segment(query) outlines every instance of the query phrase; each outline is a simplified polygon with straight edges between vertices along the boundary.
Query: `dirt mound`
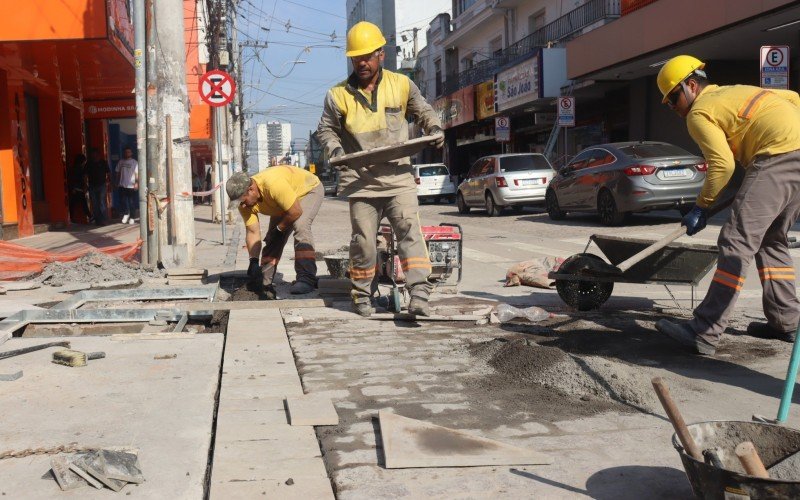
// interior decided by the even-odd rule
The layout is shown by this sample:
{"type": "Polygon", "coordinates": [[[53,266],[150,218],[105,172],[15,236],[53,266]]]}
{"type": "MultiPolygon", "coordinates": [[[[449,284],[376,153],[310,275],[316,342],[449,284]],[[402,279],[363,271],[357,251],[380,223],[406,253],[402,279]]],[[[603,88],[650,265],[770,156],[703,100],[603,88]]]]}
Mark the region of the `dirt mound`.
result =
{"type": "Polygon", "coordinates": [[[556,347],[541,346],[530,340],[521,339],[517,340],[496,339],[473,346],[472,354],[483,360],[498,372],[511,380],[526,384],[535,384],[567,395],[583,399],[590,398],[598,398],[614,401],[646,410],[656,409],[658,404],[649,382],[650,376],[643,376],[641,369],[619,362],[599,357],[580,357],[571,355],[556,347]]]}
{"type": "Polygon", "coordinates": [[[53,262],[47,265],[41,274],[34,279],[35,281],[52,286],[60,286],[71,283],[80,282],[87,282],[94,283],[141,278],[156,278],[165,276],[164,271],[159,269],[149,270],[143,268],[137,263],[126,262],[118,258],[107,255],[103,253],[92,252],[76,260],[68,262],[53,262]]]}

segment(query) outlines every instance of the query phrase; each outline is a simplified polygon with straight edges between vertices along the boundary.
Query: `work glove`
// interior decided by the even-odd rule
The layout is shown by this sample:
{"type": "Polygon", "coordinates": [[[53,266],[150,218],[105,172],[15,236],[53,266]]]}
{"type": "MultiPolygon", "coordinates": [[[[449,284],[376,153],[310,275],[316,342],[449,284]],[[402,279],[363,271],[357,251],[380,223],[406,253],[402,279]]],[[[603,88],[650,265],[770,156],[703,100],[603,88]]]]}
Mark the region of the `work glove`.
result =
{"type": "Polygon", "coordinates": [[[249,265],[247,270],[247,274],[248,278],[253,279],[257,279],[261,271],[258,258],[249,258],[249,265]]]}
{"type": "Polygon", "coordinates": [[[435,140],[430,143],[430,145],[435,147],[438,149],[442,148],[444,144],[444,132],[440,126],[434,126],[428,131],[428,135],[432,135],[441,134],[441,136],[435,140]]]}
{"type": "Polygon", "coordinates": [[[687,228],[686,234],[691,237],[706,227],[707,219],[707,210],[699,206],[695,205],[690,212],[683,217],[681,225],[687,228]]]}
{"type": "MultiPolygon", "coordinates": [[[[345,154],[344,150],[340,147],[335,147],[331,153],[330,158],[331,160],[337,157],[342,156],[345,154]]],[[[344,171],[348,169],[347,165],[337,165],[333,168],[338,171],[344,171]]]]}

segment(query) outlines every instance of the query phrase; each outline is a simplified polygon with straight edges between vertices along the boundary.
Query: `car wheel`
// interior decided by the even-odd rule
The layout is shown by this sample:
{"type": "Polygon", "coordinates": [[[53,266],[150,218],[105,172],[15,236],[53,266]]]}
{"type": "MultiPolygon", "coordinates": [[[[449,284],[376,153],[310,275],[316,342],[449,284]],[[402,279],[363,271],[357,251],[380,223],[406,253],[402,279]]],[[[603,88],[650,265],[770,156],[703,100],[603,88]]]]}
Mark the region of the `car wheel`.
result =
{"type": "Polygon", "coordinates": [[[609,190],[605,189],[598,195],[597,210],[600,221],[603,225],[610,226],[617,226],[623,223],[627,214],[619,211],[613,196],[609,190]]]}
{"type": "Polygon", "coordinates": [[[500,215],[502,208],[496,204],[493,197],[491,193],[487,193],[485,200],[485,206],[488,216],[494,217],[500,215]]]}
{"type": "Polygon", "coordinates": [[[458,212],[461,214],[468,214],[470,211],[470,207],[466,204],[462,194],[458,192],[457,198],[457,202],[458,212]]]}
{"type": "Polygon", "coordinates": [[[548,190],[546,194],[545,200],[546,208],[548,214],[551,220],[557,221],[565,219],[567,213],[561,210],[555,192],[552,190],[548,190]]]}

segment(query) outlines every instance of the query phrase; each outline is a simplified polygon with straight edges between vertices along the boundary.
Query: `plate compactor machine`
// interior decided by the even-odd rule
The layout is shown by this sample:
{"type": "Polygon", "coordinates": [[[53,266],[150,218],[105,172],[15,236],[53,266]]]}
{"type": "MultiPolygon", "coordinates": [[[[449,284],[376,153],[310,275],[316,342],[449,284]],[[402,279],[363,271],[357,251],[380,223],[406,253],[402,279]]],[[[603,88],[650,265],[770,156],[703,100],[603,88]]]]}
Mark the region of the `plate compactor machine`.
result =
{"type": "MultiPolygon", "coordinates": [[[[459,224],[441,223],[433,226],[422,226],[422,230],[432,267],[432,273],[429,279],[434,285],[436,291],[447,293],[456,293],[463,274],[463,231],[459,224]]],[[[397,251],[397,243],[395,235],[390,225],[382,223],[378,237],[378,270],[377,283],[393,286],[388,298],[388,309],[399,313],[404,302],[403,296],[409,294],[405,288],[405,277],[400,262],[400,258],[397,251]]]]}

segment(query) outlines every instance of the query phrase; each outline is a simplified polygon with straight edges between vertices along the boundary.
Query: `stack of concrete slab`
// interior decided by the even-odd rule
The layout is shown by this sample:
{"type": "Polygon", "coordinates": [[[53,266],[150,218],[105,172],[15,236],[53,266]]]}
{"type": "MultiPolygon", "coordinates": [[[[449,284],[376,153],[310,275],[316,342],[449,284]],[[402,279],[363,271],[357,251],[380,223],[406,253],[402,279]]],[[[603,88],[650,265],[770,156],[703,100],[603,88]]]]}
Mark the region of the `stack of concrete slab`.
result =
{"type": "Polygon", "coordinates": [[[205,283],[208,275],[208,269],[192,268],[176,268],[167,270],[168,285],[176,285],[195,286],[205,283]]]}
{"type": "MultiPolygon", "coordinates": [[[[289,425],[285,399],[291,404],[297,398],[303,399],[303,391],[280,311],[273,309],[231,310],[228,325],[220,391],[215,444],[211,476],[210,499],[235,498],[335,498],[322,458],[313,426],[289,425]]],[[[293,416],[299,420],[297,412],[293,416]]]]}

